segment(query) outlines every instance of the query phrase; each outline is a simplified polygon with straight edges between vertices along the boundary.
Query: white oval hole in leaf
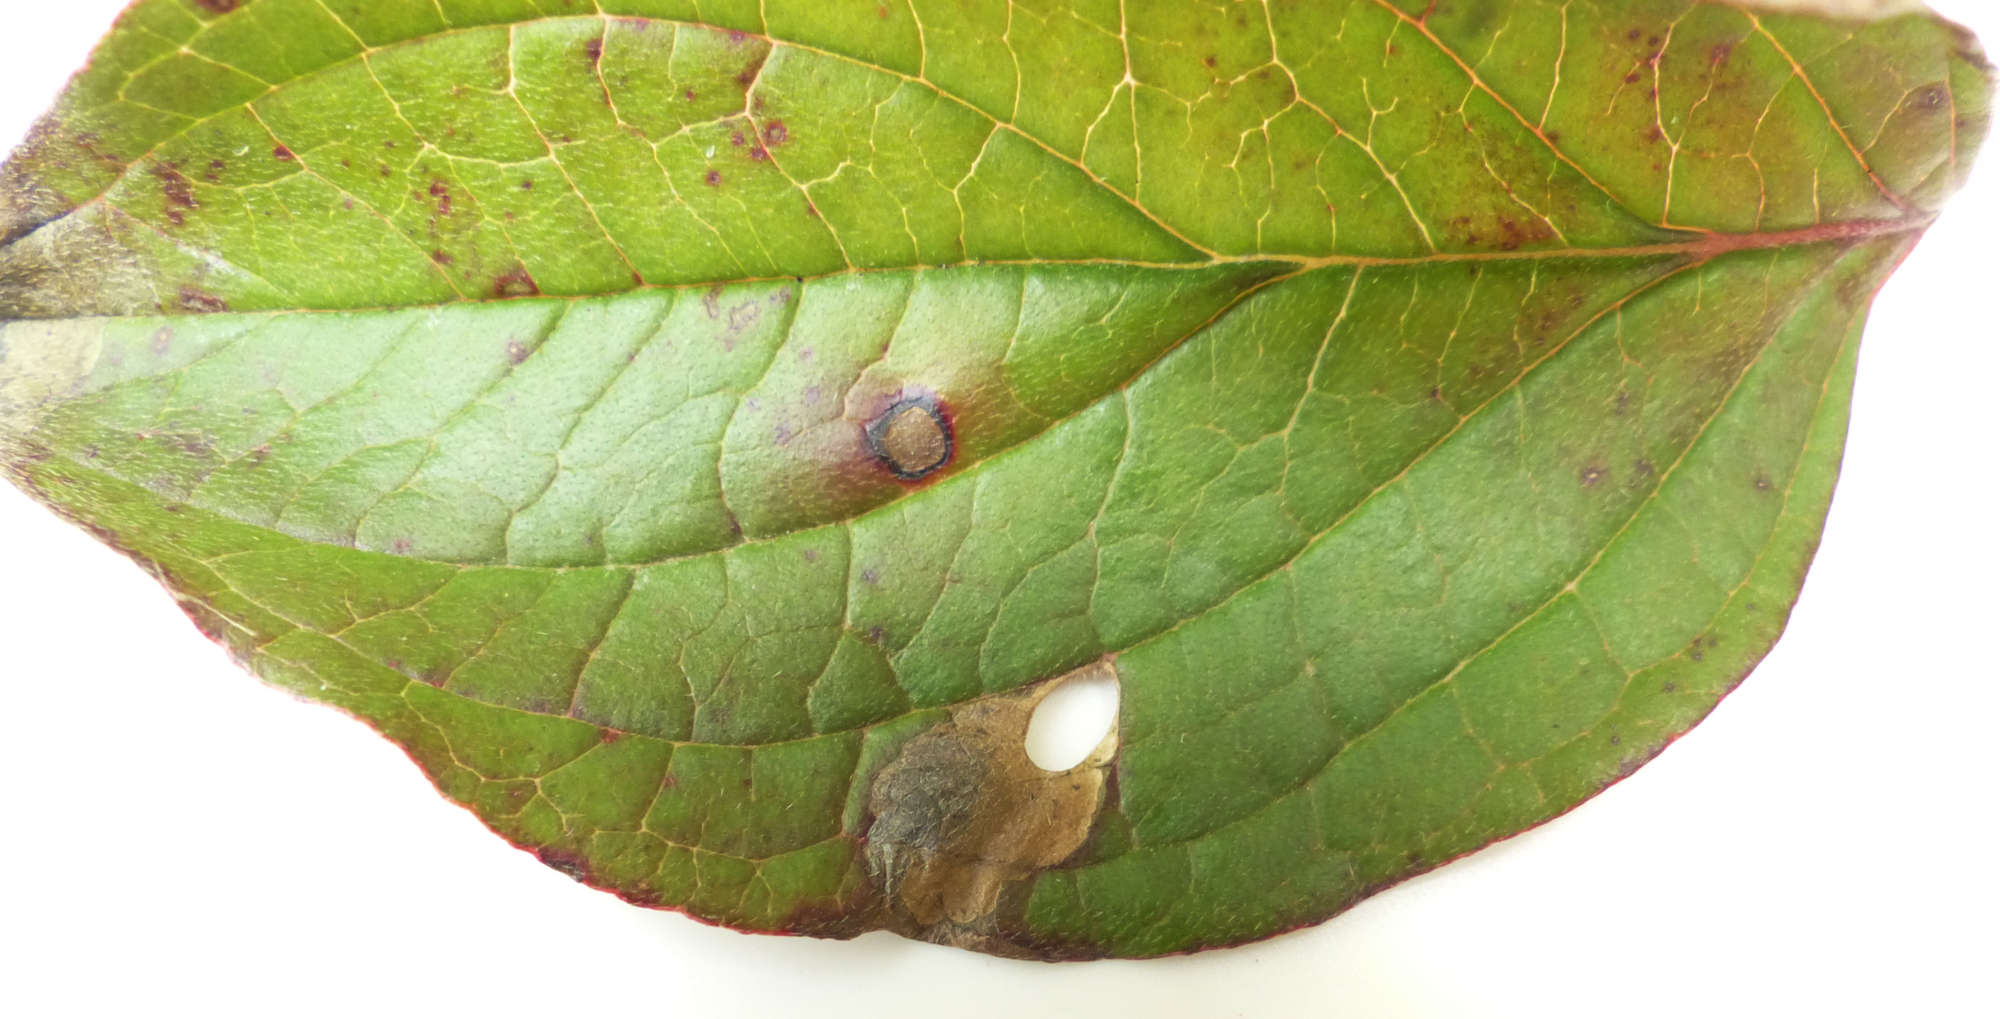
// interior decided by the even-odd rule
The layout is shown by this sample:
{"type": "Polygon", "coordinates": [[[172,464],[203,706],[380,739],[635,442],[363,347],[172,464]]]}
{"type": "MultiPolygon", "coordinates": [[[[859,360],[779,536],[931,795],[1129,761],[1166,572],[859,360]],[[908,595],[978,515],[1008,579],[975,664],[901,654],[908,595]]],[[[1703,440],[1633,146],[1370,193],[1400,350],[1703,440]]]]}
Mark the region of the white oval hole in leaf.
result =
{"type": "Polygon", "coordinates": [[[1082,675],[1064,682],[1048,694],[1035,709],[1026,732],[1026,752],[1034,765],[1049,771],[1066,771],[1082,763],[1102,742],[1118,718],[1119,690],[1114,669],[1089,669],[1082,675]]]}

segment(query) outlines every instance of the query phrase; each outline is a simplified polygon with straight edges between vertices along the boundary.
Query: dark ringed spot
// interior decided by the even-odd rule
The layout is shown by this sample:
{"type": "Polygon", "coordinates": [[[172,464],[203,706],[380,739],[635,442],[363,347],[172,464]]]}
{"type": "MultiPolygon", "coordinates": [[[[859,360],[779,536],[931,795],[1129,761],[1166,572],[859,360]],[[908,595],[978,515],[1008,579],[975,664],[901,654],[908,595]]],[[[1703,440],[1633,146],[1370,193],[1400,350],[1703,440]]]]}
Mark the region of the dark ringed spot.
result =
{"type": "Polygon", "coordinates": [[[948,421],[935,398],[927,395],[901,398],[867,425],[864,432],[867,445],[875,457],[898,478],[904,480],[919,480],[939,470],[951,460],[954,449],[954,438],[948,421]]]}

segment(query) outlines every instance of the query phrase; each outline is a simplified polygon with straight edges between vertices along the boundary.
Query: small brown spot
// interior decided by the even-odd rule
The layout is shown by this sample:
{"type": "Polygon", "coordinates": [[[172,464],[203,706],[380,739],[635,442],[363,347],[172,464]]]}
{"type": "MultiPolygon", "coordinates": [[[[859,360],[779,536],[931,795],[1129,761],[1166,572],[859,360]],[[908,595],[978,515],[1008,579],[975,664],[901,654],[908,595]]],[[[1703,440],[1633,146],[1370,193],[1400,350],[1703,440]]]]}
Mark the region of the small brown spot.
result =
{"type": "Polygon", "coordinates": [[[431,259],[437,264],[443,266],[451,265],[455,260],[450,254],[442,250],[434,250],[431,254],[431,259]]]}
{"type": "Polygon", "coordinates": [[[213,455],[215,442],[212,436],[196,433],[180,433],[173,436],[171,440],[173,447],[183,453],[193,457],[205,457],[213,455]]]}
{"type": "Polygon", "coordinates": [[[917,480],[931,475],[949,462],[953,454],[954,440],[948,421],[933,397],[921,396],[899,400],[865,427],[864,434],[868,447],[878,460],[897,477],[904,480],[917,480]]]}
{"type": "Polygon", "coordinates": [[[1586,488],[1594,488],[1608,476],[1608,472],[1603,466],[1592,464],[1582,468],[1579,473],[1579,483],[1586,488]]]}
{"type": "Polygon", "coordinates": [[[286,146],[281,144],[273,148],[272,153],[275,158],[281,161],[295,161],[297,156],[286,146]]]}
{"type": "Polygon", "coordinates": [[[788,140],[788,129],[782,120],[772,120],[764,127],[763,134],[766,143],[773,146],[782,144],[788,140]]]}
{"type": "Polygon", "coordinates": [[[179,306],[184,310],[197,313],[217,313],[229,311],[229,304],[223,299],[192,286],[182,286],[177,294],[179,306]]]}
{"type": "Polygon", "coordinates": [[[590,879],[591,869],[587,860],[581,855],[551,848],[545,848],[536,853],[540,861],[575,881],[586,882],[590,879]]]}
{"type": "Polygon", "coordinates": [[[226,14],[236,10],[239,5],[240,0],[195,0],[198,6],[217,14],[226,14]]]}
{"type": "Polygon", "coordinates": [[[710,186],[718,186],[722,181],[722,176],[717,170],[711,169],[705,175],[705,182],[710,186]]]}
{"type": "Polygon", "coordinates": [[[507,360],[512,364],[517,365],[522,363],[528,358],[530,351],[528,347],[516,339],[508,343],[506,349],[507,360]]]}
{"type": "Polygon", "coordinates": [[[539,288],[532,276],[525,266],[517,266],[496,278],[494,286],[495,297],[515,297],[534,296],[540,294],[539,288]]]}
{"type": "Polygon", "coordinates": [[[160,181],[164,199],[169,206],[181,209],[193,209],[200,206],[194,194],[191,181],[177,170],[173,164],[156,164],[150,171],[154,177],[160,181]]]}
{"type": "Polygon", "coordinates": [[[1753,486],[1756,490],[1761,492],[1771,490],[1773,486],[1772,480],[1766,474],[1760,473],[1753,478],[1753,486]]]}
{"type": "Polygon", "coordinates": [[[523,179],[520,185],[521,190],[528,191],[533,190],[535,183],[532,179],[523,179]]]}
{"type": "Polygon", "coordinates": [[[602,59],[605,45],[601,39],[592,39],[585,44],[585,51],[588,58],[593,64],[599,63],[602,59]]]}

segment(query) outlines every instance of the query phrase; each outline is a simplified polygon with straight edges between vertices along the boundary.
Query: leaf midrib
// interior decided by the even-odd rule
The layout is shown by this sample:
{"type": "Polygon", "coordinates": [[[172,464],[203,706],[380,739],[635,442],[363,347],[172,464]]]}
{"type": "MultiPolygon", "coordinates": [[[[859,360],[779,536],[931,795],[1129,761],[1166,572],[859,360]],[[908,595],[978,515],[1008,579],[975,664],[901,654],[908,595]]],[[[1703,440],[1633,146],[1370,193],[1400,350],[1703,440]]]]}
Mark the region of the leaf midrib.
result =
{"type": "MultiPolygon", "coordinates": [[[[1591,251],[1561,258],[1637,258],[1681,254],[1691,258],[1608,305],[1480,404],[1468,410],[1452,428],[1346,510],[1328,527],[1314,534],[1277,565],[1242,585],[1247,587],[1288,565],[1430,456],[1499,399],[1515,391],[1538,368],[1565,349],[1594,324],[1674,276],[1706,265],[1719,255],[1816,243],[1857,242],[1871,238],[1921,230],[1930,218],[1842,224],[1790,232],[1741,235],[1707,235],[1693,243],[1591,251]]],[[[1036,438],[1129,389],[1159,363],[1259,293],[1323,268],[1356,267],[1357,276],[1368,268],[1440,263],[1555,259],[1542,253],[1501,252],[1470,258],[1441,255],[1418,260],[1335,257],[1314,261],[1249,286],[1222,305],[1214,315],[1168,344],[1126,378],[1065,416],[1049,420],[1014,444],[978,460],[968,460],[953,470],[952,479],[971,473],[1030,446],[1036,438]]],[[[772,542],[819,528],[849,526],[866,515],[890,511],[925,489],[909,489],[855,516],[795,526],[753,536],[742,536],[712,547],[643,561],[542,565],[501,562],[467,562],[401,554],[395,558],[456,569],[511,569],[560,573],[580,570],[643,569],[772,542]]],[[[1170,626],[1133,635],[1126,650],[1169,633],[1216,606],[1210,606],[1170,626]]],[[[554,303],[611,299],[623,294],[586,297],[534,297],[506,299],[554,303]]],[[[299,312],[231,312],[231,317],[278,318],[299,312]]],[[[220,517],[277,534],[288,533],[214,510],[220,517]]],[[[427,306],[377,309],[365,313],[413,312],[427,306]]],[[[343,309],[314,309],[315,314],[361,314],[343,309]]],[[[652,288],[675,291],[698,289],[696,284],[652,288]]],[[[922,272],[947,270],[862,270],[867,272],[922,272]]],[[[1052,264],[1029,261],[1015,264],[1031,267],[1052,264]]],[[[368,555],[370,550],[335,545],[368,555]]],[[[137,482],[106,470],[108,476],[137,482]]],[[[1175,270],[1193,270],[1194,266],[1174,266],[1175,270]]],[[[242,341],[241,335],[222,347],[242,341]]]]}
{"type": "Polygon", "coordinates": [[[1331,255],[1321,256],[1250,255],[1217,257],[1197,262],[1165,262],[1104,258],[977,259],[952,263],[844,268],[821,273],[735,277],[674,283],[643,283],[613,292],[486,297],[441,303],[259,309],[207,313],[196,312],[113,315],[32,315],[0,319],[0,323],[36,321],[107,321],[140,318],[266,318],[286,316],[416,312],[444,307],[500,305],[522,302],[569,302],[610,299],[638,294],[707,290],[719,285],[810,282],[880,274],[945,272],[958,269],[1008,267],[1037,268],[1093,267],[1195,272],[1233,265],[1287,267],[1263,286],[1317,269],[1346,267],[1381,268],[1536,261],[1558,262],[1684,256],[1694,265],[1730,253],[1829,243],[1852,243],[1927,230],[1937,217],[1935,212],[1919,212],[1903,218],[1850,220],[1782,231],[1704,232],[1684,241],[1602,248],[1523,249],[1476,252],[1445,252],[1412,256],[1331,255]]]}

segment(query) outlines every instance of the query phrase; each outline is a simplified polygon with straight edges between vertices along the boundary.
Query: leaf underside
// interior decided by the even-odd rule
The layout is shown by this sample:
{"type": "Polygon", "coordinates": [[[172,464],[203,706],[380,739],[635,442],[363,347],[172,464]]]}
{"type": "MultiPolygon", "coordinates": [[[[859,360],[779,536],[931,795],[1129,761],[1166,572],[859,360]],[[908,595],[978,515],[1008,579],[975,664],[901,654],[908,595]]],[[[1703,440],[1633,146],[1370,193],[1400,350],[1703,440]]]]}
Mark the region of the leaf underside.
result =
{"type": "Polygon", "coordinates": [[[844,936],[879,928],[986,951],[1051,959],[1152,955],[1242,942],[1324,919],[1374,891],[1565,811],[1636,768],[1707,713],[1776,641],[1819,536],[1840,459],[1857,341],[1870,297],[1960,180],[1986,127],[1991,71],[1966,33],[1923,13],[1861,21],[1690,0],[978,0],[139,0],[0,176],[0,450],[16,483],[153,570],[201,626],[262,678],[365,718],[499,834],[594,887],[738,928],[844,936]],[[1111,669],[1123,691],[1115,743],[1059,776],[1027,765],[1018,731],[1053,679],[1111,669]]]}

